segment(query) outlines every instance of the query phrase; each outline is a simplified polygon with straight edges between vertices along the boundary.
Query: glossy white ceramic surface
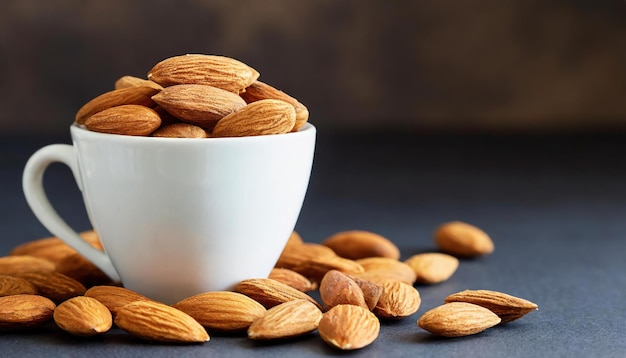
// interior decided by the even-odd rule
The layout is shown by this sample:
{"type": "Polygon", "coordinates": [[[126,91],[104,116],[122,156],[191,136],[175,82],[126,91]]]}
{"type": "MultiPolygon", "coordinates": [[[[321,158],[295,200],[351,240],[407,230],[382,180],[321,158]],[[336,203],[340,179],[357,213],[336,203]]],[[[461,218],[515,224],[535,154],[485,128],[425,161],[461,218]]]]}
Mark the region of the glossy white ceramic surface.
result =
{"type": "Polygon", "coordinates": [[[104,134],[88,131],[75,125],[70,127],[74,146],[56,144],[42,148],[31,157],[24,170],[23,185],[26,198],[34,213],[47,229],[65,241],[115,279],[119,278],[126,287],[163,302],[171,303],[200,292],[229,289],[242,279],[268,276],[296,223],[307,190],[313,159],[316,130],[310,123],[297,132],[278,135],[232,138],[187,139],[138,137],[104,134]],[[106,254],[92,248],[70,228],[49,204],[42,186],[42,178],[46,168],[51,162],[63,162],[71,168],[82,193],[89,217],[103,244],[106,254]]]}

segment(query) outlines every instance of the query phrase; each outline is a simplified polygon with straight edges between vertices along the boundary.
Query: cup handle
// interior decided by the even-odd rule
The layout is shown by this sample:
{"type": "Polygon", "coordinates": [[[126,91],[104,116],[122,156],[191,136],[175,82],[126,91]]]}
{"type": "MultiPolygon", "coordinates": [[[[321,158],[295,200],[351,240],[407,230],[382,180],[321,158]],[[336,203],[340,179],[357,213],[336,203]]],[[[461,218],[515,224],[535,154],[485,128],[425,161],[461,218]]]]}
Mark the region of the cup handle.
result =
{"type": "Polygon", "coordinates": [[[50,203],[45,193],[43,185],[43,175],[48,166],[56,161],[68,166],[71,170],[79,188],[82,192],[82,182],[75,155],[73,146],[65,144],[53,144],[40,149],[31,156],[26,165],[23,173],[22,184],[27,203],[38,219],[47,229],[93,263],[113,280],[119,282],[120,278],[108,256],[103,252],[93,247],[87,242],[62,219],[50,203]]]}

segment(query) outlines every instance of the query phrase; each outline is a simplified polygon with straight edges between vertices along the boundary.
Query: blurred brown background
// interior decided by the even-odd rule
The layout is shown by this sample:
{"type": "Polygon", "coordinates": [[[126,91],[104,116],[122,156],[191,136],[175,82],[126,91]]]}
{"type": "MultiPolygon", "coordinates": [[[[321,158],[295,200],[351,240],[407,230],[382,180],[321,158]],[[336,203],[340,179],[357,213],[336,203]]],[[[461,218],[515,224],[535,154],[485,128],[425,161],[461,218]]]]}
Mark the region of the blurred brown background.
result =
{"type": "Polygon", "coordinates": [[[111,89],[116,78],[128,74],[144,76],[155,63],[169,56],[187,53],[221,54],[244,61],[261,72],[261,79],[295,96],[310,108],[312,122],[324,130],[381,129],[487,131],[559,131],[626,130],[626,4],[620,0],[530,0],[520,1],[476,0],[434,1],[307,0],[225,1],[201,0],[164,1],[137,1],[5,0],[0,3],[0,134],[66,133],[77,109],[91,98],[111,89]]]}

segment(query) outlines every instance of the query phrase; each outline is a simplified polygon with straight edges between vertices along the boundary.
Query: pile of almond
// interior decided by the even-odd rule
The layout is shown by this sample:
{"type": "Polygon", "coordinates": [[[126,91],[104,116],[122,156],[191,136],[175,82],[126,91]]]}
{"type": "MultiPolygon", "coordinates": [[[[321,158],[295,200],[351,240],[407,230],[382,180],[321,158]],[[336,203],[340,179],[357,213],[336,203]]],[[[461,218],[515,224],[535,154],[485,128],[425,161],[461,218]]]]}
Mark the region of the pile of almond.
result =
{"type": "MultiPolygon", "coordinates": [[[[168,306],[113,283],[101,271],[57,238],[47,238],[31,241],[14,248],[8,256],[0,257],[0,331],[18,331],[40,326],[52,320],[61,329],[73,335],[92,336],[105,333],[114,325],[138,338],[154,341],[180,343],[198,343],[208,341],[210,333],[242,334],[253,340],[262,341],[286,340],[303,335],[317,334],[324,343],[341,350],[353,350],[365,347],[376,340],[381,329],[381,321],[407,319],[419,310],[422,301],[416,286],[435,284],[449,279],[459,267],[459,257],[475,257],[490,254],[494,247],[491,238],[477,227],[461,222],[451,222],[441,225],[435,233],[436,252],[417,254],[401,262],[399,249],[393,242],[378,234],[366,231],[341,231],[318,243],[306,242],[294,231],[270,276],[243,280],[231,291],[204,292],[168,306]],[[315,291],[319,294],[319,302],[311,293],[315,291]]],[[[423,329],[439,336],[456,337],[479,333],[489,328],[518,319],[538,307],[534,303],[505,293],[487,290],[467,290],[447,295],[443,304],[422,314],[416,324],[423,329]]],[[[88,230],[80,235],[97,248],[102,248],[96,233],[88,230]]]]}
{"type": "Polygon", "coordinates": [[[123,76],[116,81],[115,88],[94,98],[80,108],[75,117],[75,123],[93,131],[115,134],[141,136],[189,138],[233,137],[278,134],[296,131],[308,121],[309,115],[308,108],[294,98],[264,82],[259,81],[259,72],[244,63],[232,58],[214,55],[190,54],[168,58],[156,64],[148,73],[146,78],[123,76]]]}

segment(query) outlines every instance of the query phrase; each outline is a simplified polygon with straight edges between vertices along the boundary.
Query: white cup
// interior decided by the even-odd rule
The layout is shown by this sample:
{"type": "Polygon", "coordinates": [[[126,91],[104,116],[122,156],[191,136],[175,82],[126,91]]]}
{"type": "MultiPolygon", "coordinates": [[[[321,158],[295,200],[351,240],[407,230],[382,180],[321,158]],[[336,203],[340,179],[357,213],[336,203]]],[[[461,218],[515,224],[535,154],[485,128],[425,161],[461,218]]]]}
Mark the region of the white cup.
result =
{"type": "Polygon", "coordinates": [[[40,148],[27,162],[23,176],[23,188],[26,199],[35,215],[46,228],[95,264],[114,280],[121,280],[124,286],[159,301],[172,303],[201,292],[230,289],[242,279],[267,276],[275,264],[296,224],[307,190],[313,160],[316,128],[308,123],[298,131],[285,134],[229,138],[164,138],[125,136],[92,132],[73,124],[70,128],[73,145],[55,144],[40,148]],[[102,241],[104,252],[93,248],[57,214],[47,198],[43,186],[43,174],[52,162],[60,162],[69,166],[82,193],[89,220],[102,241]]]}

